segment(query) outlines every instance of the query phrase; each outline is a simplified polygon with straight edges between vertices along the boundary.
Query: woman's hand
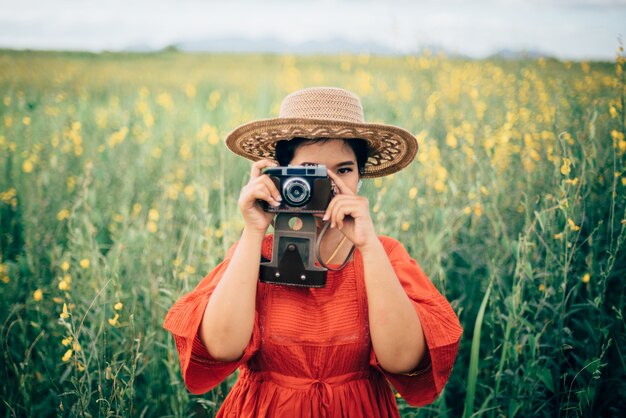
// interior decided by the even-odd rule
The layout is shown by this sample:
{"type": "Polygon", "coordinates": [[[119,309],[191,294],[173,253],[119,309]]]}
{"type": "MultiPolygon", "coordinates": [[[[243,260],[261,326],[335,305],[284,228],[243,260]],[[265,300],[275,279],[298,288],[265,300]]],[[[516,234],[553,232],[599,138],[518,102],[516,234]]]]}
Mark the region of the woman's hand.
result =
{"type": "Polygon", "coordinates": [[[282,199],[280,193],[273,182],[268,175],[262,174],[262,170],[268,167],[274,167],[278,165],[270,160],[264,159],[253,163],[251,170],[250,179],[246,186],[241,191],[238,202],[239,207],[244,219],[245,227],[251,231],[265,233],[274,217],[274,213],[265,212],[257,200],[262,200],[273,206],[279,206],[282,199]]]}
{"type": "Polygon", "coordinates": [[[337,188],[338,193],[331,201],[324,215],[323,220],[331,222],[331,228],[337,227],[357,248],[361,248],[372,242],[378,242],[378,238],[370,215],[368,198],[356,195],[336,174],[329,170],[328,172],[329,176],[334,182],[337,188]]]}

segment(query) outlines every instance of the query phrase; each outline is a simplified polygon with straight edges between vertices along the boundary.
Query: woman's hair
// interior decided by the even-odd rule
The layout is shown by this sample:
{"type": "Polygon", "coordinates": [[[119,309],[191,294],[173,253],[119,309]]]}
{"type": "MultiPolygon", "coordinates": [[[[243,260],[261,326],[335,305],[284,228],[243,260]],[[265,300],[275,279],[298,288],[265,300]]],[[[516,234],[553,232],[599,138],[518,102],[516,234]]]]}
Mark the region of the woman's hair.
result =
{"type": "MultiPolygon", "coordinates": [[[[332,138],[312,138],[296,137],[289,140],[284,140],[276,142],[275,151],[275,156],[276,160],[280,166],[287,166],[291,162],[298,147],[305,145],[329,141],[332,138]]],[[[359,174],[361,176],[363,175],[368,156],[368,149],[366,141],[361,139],[342,139],[351,148],[355,155],[359,174]]]]}

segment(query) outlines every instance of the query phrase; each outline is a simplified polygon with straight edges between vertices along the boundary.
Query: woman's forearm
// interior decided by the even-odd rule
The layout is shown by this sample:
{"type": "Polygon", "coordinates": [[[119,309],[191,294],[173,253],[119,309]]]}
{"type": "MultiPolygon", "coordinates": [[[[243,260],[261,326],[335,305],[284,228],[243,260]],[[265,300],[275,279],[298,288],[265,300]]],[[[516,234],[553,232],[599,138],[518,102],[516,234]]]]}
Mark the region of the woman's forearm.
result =
{"type": "Polygon", "coordinates": [[[218,361],[234,361],[241,357],[250,340],[253,331],[255,315],[256,294],[259,269],[259,262],[264,234],[257,231],[252,232],[244,228],[241,238],[229,264],[211,296],[204,313],[200,328],[200,338],[210,355],[218,361]]]}
{"type": "Polygon", "coordinates": [[[377,240],[359,249],[363,257],[365,282],[368,300],[369,323],[372,342],[379,364],[386,370],[393,373],[404,373],[412,370],[420,363],[425,351],[425,339],[419,318],[395,273],[382,244],[377,240]]]}

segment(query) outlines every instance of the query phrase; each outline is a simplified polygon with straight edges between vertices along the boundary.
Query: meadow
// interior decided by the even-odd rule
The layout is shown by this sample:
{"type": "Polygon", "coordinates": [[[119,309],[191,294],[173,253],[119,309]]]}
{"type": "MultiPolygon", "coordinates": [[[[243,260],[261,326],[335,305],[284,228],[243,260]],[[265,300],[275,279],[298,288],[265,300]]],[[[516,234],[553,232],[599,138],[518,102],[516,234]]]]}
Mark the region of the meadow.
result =
{"type": "Polygon", "coordinates": [[[403,417],[613,417],[626,407],[626,336],[624,315],[626,291],[626,168],[624,55],[619,48],[614,62],[565,62],[552,59],[502,60],[465,60],[430,54],[390,57],[364,55],[314,56],[186,54],[172,50],[149,54],[0,51],[0,417],[213,416],[236,376],[203,396],[192,395],[184,388],[172,336],[161,328],[167,309],[215,266],[238,237],[243,224],[236,205],[240,188],[247,180],[250,163],[231,154],[222,143],[227,133],[242,122],[276,116],[283,96],[297,89],[314,85],[336,85],[356,92],[364,103],[366,121],[400,125],[416,135],[421,146],[414,164],[396,175],[364,182],[377,232],[399,238],[452,305],[464,326],[462,345],[448,386],[434,404],[416,410],[397,398],[403,417]]]}

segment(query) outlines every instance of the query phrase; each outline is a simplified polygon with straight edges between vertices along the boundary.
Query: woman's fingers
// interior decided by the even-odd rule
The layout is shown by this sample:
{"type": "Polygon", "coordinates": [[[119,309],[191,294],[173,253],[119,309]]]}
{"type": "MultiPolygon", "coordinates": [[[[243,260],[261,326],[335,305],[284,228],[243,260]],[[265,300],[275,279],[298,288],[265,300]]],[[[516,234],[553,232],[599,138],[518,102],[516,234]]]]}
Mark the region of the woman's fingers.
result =
{"type": "Polygon", "coordinates": [[[248,203],[252,205],[258,200],[262,200],[274,206],[279,206],[282,199],[280,194],[274,182],[266,175],[262,175],[254,179],[246,186],[247,190],[247,193],[245,193],[244,200],[248,201],[248,203]]]}
{"type": "Polygon", "coordinates": [[[333,182],[334,182],[338,190],[339,194],[354,195],[355,195],[354,191],[351,190],[345,183],[342,179],[330,170],[326,171],[333,182]]]}
{"type": "Polygon", "coordinates": [[[251,170],[250,175],[251,180],[259,177],[262,175],[263,169],[270,167],[275,167],[279,165],[275,162],[271,160],[267,159],[263,159],[253,163],[252,166],[251,170]]]}
{"type": "Polygon", "coordinates": [[[350,195],[339,195],[334,198],[329,205],[323,219],[331,221],[331,226],[333,229],[336,225],[340,230],[342,228],[344,223],[343,221],[346,216],[357,217],[368,212],[368,206],[367,199],[358,196],[350,195]]]}

